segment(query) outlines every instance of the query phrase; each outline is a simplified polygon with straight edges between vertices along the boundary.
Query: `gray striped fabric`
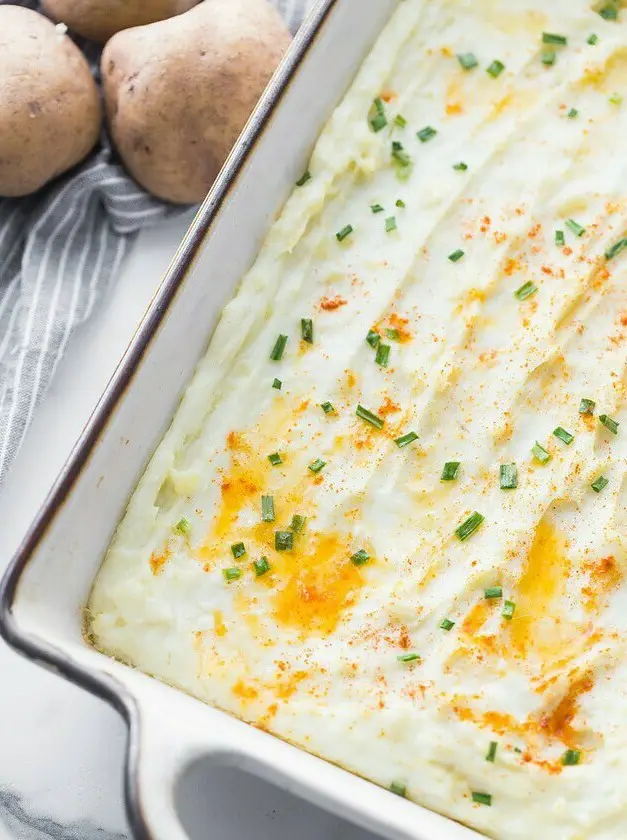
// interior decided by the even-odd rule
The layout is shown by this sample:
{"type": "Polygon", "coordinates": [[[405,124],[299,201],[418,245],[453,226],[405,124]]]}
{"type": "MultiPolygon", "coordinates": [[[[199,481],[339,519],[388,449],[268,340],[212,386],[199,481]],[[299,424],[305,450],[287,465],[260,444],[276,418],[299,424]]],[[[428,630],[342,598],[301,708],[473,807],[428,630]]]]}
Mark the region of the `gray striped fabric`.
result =
{"type": "MultiPolygon", "coordinates": [[[[110,283],[114,281],[122,261],[139,230],[180,211],[151,197],[128,176],[117,161],[103,132],[101,145],[86,162],[36,195],[25,199],[0,199],[0,483],[21,445],[37,405],[50,383],[75,328],[88,320],[110,283]]],[[[308,0],[273,0],[294,30],[299,26],[308,0]]],[[[94,44],[80,42],[96,74],[99,53],[94,44]]],[[[37,9],[37,0],[25,0],[21,5],[37,9]]],[[[2,4],[20,0],[0,0],[2,4]]]]}

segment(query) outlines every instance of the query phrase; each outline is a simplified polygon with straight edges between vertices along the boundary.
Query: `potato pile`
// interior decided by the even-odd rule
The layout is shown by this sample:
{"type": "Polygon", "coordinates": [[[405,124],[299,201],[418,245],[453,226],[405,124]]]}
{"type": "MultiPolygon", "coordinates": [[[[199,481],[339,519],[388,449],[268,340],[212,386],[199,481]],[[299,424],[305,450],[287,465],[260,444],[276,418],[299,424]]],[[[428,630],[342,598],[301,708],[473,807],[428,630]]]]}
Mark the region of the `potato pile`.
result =
{"type": "Polygon", "coordinates": [[[31,194],[84,159],[97,143],[102,119],[99,94],[85,59],[65,30],[105,43],[101,65],[108,128],[124,164],[136,181],[159,198],[178,204],[202,201],[291,40],[278,11],[266,0],[79,0],[44,0],[45,10],[55,22],[22,6],[0,5],[0,167],[0,196],[13,197],[31,194]]]}

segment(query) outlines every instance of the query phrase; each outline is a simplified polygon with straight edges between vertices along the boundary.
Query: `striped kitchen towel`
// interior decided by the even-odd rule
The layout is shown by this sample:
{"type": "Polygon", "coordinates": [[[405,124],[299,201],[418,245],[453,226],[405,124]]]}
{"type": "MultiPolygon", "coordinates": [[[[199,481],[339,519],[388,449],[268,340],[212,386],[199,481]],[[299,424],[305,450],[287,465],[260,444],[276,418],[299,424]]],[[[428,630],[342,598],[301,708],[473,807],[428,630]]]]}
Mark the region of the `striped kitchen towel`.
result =
{"type": "MultiPolygon", "coordinates": [[[[0,484],[20,447],[38,404],[49,385],[76,327],[88,320],[117,273],[123,259],[139,230],[181,211],[152,197],[130,178],[117,160],[104,131],[99,147],[83,164],[36,195],[21,199],[0,199],[0,484]]],[[[273,0],[294,31],[300,23],[309,0],[273,0]]],[[[96,77],[99,54],[96,44],[80,41],[96,77]]],[[[37,9],[37,0],[23,0],[22,5],[37,9]]],[[[0,0],[0,4],[10,2],[20,0],[0,0]]]]}

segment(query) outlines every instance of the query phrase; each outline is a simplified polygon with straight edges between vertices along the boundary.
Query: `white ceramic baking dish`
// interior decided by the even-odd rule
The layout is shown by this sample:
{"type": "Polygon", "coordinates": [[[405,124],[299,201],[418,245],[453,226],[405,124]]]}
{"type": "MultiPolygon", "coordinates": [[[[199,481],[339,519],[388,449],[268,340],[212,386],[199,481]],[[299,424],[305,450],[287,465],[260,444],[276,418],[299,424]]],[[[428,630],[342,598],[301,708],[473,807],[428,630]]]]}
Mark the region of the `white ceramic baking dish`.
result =
{"type": "Polygon", "coordinates": [[[461,840],[477,834],[441,817],[98,653],[83,640],[82,611],[94,576],[130,496],[150,456],[165,431],[197,362],[202,356],[221,311],[255,257],[265,233],[305,167],[314,142],[398,0],[322,0],[314,8],[188,232],[145,317],[64,470],[12,562],[1,588],[0,630],[5,639],[22,653],[111,702],[130,725],[126,786],[129,819],[138,838],[181,840],[186,836],[174,808],[177,779],[189,764],[208,754],[217,762],[242,767],[387,837],[419,840],[461,840]]]}

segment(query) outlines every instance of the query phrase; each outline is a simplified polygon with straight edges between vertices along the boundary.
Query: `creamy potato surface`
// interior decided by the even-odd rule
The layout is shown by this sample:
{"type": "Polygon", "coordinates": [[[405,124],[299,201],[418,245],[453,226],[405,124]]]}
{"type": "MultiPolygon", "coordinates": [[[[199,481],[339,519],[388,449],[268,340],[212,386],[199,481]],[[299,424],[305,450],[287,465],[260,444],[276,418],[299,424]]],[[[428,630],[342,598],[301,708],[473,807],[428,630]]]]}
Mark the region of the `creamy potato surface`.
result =
{"type": "Polygon", "coordinates": [[[627,833],[627,557],[625,369],[627,350],[627,8],[582,0],[402,0],[319,140],[308,168],[223,317],[175,419],[133,496],[97,579],[88,606],[89,629],[97,648],[202,699],[498,840],[624,840],[627,833]]]}

